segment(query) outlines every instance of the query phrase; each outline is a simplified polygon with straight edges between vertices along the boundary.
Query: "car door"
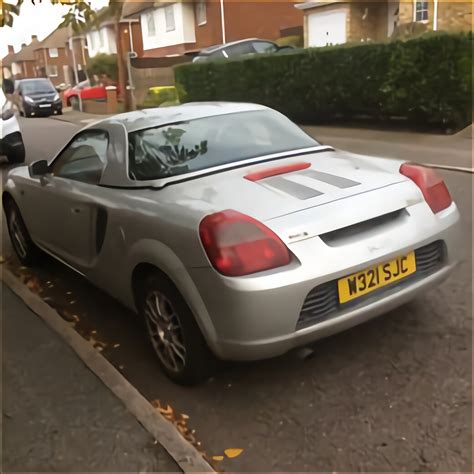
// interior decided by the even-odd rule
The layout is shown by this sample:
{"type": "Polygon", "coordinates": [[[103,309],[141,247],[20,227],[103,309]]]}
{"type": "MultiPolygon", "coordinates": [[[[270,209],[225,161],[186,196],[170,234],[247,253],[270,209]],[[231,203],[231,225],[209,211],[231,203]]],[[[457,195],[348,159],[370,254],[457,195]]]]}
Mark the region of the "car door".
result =
{"type": "Polygon", "coordinates": [[[95,197],[98,192],[98,185],[105,165],[109,138],[105,130],[87,130],[78,134],[60,154],[50,166],[50,173],[40,178],[28,192],[30,201],[26,207],[31,212],[26,221],[31,224],[31,233],[38,244],[81,272],[89,267],[95,254],[97,221],[102,213],[95,197]]]}

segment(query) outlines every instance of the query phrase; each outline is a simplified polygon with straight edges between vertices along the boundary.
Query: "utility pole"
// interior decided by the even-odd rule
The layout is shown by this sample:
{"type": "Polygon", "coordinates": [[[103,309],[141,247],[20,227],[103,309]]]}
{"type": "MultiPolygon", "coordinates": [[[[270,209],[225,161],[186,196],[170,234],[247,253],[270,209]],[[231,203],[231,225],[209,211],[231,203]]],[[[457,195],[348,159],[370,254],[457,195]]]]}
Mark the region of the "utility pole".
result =
{"type": "MultiPolygon", "coordinates": [[[[73,34],[71,28],[70,30],[69,43],[69,47],[72,55],[73,63],[74,76],[76,85],[79,83],[77,67],[74,48],[73,45],[73,34]]],[[[83,108],[82,105],[81,91],[78,91],[79,109],[82,113],[83,108]]]]}
{"type": "Polygon", "coordinates": [[[220,0],[221,21],[222,33],[222,43],[225,44],[226,42],[225,20],[224,5],[224,0],[220,0]]]}

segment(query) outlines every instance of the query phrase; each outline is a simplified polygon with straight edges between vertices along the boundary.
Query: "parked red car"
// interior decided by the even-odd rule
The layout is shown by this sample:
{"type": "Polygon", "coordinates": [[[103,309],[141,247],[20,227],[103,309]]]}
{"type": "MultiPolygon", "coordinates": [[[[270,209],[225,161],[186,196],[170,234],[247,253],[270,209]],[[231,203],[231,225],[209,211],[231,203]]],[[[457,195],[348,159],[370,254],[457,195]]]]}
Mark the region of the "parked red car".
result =
{"type": "Polygon", "coordinates": [[[86,80],[79,83],[75,86],[69,89],[64,92],[64,98],[66,102],[67,106],[77,107],[79,99],[79,97],[83,100],[87,99],[98,100],[106,100],[107,96],[106,90],[105,86],[101,85],[91,86],[90,80],[86,80]]]}

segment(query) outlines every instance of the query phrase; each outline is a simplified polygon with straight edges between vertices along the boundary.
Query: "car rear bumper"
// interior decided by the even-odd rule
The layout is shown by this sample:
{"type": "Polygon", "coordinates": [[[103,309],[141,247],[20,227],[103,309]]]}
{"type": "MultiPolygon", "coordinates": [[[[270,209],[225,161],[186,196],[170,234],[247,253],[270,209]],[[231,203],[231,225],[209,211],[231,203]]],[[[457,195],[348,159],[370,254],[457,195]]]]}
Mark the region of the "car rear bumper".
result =
{"type": "Polygon", "coordinates": [[[420,294],[438,285],[447,278],[457,264],[451,264],[444,267],[435,273],[400,290],[390,293],[371,302],[347,311],[341,311],[333,318],[279,337],[250,341],[241,341],[223,340],[219,341],[216,352],[221,358],[229,360],[256,360],[269,358],[281,355],[293,349],[346,330],[368,321],[376,317],[389,312],[410,301],[420,294]]]}
{"type": "MultiPolygon", "coordinates": [[[[390,229],[390,244],[378,235],[378,240],[387,242],[384,248],[374,258],[374,251],[370,244],[377,239],[367,239],[353,247],[344,259],[325,259],[325,273],[310,266],[296,263],[279,272],[263,272],[257,276],[227,278],[220,275],[212,268],[190,269],[191,276],[201,296],[208,314],[198,318],[209,345],[218,357],[230,360],[256,360],[280,355],[292,349],[345,330],[392,310],[443,281],[451,272],[459,260],[457,225],[459,214],[454,204],[440,215],[436,231],[430,232],[418,222],[417,226],[424,235],[419,235],[414,231],[407,233],[407,228],[390,229]],[[313,324],[301,326],[299,322],[303,306],[310,292],[319,286],[392,259],[429,245],[441,240],[445,249],[443,260],[431,271],[386,287],[349,304],[339,305],[338,310],[329,317],[313,324]],[[214,327],[206,328],[202,321],[211,320],[214,327]]],[[[314,245],[314,251],[320,255],[324,247],[317,237],[297,244],[306,247],[314,245]]],[[[190,304],[195,314],[198,305],[190,304]]],[[[344,252],[340,248],[326,250],[344,252]]]]}

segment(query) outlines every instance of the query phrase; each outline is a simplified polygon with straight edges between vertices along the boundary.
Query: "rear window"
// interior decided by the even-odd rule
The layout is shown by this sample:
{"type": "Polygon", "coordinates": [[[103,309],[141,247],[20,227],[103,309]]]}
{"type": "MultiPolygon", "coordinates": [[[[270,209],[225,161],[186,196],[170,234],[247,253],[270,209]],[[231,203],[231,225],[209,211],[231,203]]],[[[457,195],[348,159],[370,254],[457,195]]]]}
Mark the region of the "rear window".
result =
{"type": "Polygon", "coordinates": [[[276,111],[265,110],[236,113],[209,117],[129,133],[129,174],[132,179],[141,180],[152,180],[176,176],[261,156],[317,146],[317,142],[288,119],[276,111]]]}

